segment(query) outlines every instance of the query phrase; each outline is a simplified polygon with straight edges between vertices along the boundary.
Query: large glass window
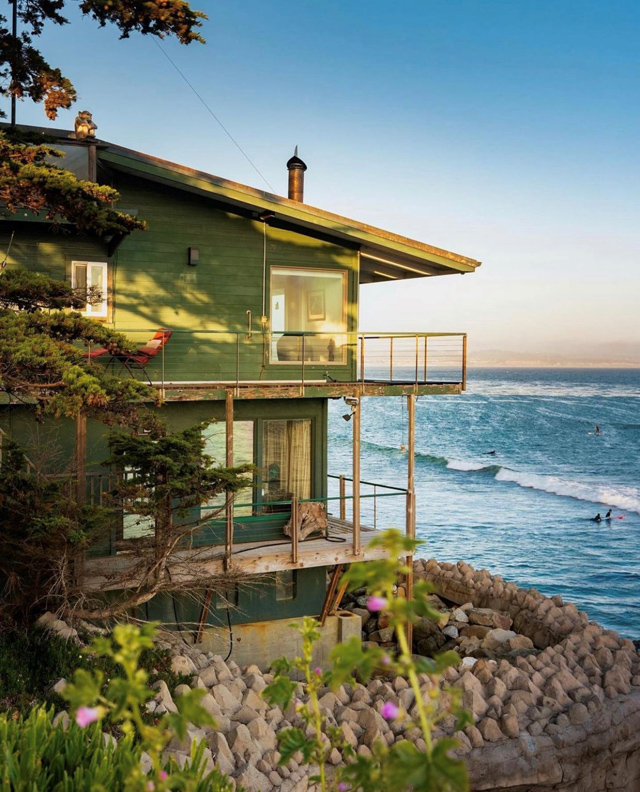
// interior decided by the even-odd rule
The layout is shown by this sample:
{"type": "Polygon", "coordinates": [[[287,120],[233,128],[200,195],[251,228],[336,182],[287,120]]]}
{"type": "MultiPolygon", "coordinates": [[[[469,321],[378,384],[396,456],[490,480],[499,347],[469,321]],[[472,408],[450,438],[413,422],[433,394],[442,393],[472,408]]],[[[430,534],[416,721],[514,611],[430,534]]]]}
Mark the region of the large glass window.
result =
{"type": "MultiPolygon", "coordinates": [[[[234,421],[233,428],[233,447],[234,465],[254,464],[254,421],[234,421]]],[[[214,422],[206,428],[203,435],[205,440],[205,450],[218,466],[226,466],[226,426],[224,422],[214,422]]],[[[234,515],[239,516],[250,516],[252,512],[252,504],[255,500],[253,486],[253,474],[247,473],[247,487],[235,492],[234,504],[238,504],[234,509],[234,515]]],[[[221,494],[208,503],[208,508],[202,508],[202,516],[211,515],[223,508],[225,504],[226,496],[221,494]]]]}
{"type": "Polygon", "coordinates": [[[271,267],[271,329],[272,333],[271,362],[299,362],[303,360],[340,363],[345,362],[347,319],[346,302],[347,286],[347,273],[336,270],[302,269],[271,267]]]}
{"type": "Polygon", "coordinates": [[[95,289],[91,296],[97,296],[95,292],[99,293],[99,301],[88,301],[83,312],[90,316],[107,317],[107,292],[108,288],[107,277],[108,263],[100,262],[85,262],[73,261],[72,266],[72,287],[89,297],[89,289],[95,289]]]}
{"type": "Polygon", "coordinates": [[[298,420],[269,420],[264,422],[262,472],[263,483],[262,492],[263,508],[267,511],[276,511],[287,510],[288,506],[269,506],[269,502],[289,501],[295,496],[301,499],[311,498],[311,419],[300,419],[298,420]]]}

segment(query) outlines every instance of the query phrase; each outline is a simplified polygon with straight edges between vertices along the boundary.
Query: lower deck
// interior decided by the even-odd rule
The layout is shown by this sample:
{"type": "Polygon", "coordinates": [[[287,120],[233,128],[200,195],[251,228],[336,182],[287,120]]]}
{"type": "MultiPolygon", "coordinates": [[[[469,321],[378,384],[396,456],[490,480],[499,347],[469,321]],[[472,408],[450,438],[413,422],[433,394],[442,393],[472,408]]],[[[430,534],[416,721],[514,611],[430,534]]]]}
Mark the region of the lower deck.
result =
{"type": "MultiPolygon", "coordinates": [[[[225,545],[216,545],[177,551],[170,557],[171,581],[177,584],[183,584],[234,573],[244,576],[258,575],[291,570],[324,567],[385,558],[385,552],[381,547],[371,546],[374,539],[379,532],[367,526],[360,526],[359,552],[354,552],[354,523],[334,517],[328,516],[329,527],[325,536],[313,536],[298,542],[296,548],[293,540],[285,538],[271,542],[248,542],[232,546],[229,565],[225,564],[225,545]]],[[[146,570],[140,567],[140,558],[132,551],[121,551],[117,555],[88,558],[84,564],[84,586],[87,590],[106,591],[117,588],[137,586],[146,570]]]]}

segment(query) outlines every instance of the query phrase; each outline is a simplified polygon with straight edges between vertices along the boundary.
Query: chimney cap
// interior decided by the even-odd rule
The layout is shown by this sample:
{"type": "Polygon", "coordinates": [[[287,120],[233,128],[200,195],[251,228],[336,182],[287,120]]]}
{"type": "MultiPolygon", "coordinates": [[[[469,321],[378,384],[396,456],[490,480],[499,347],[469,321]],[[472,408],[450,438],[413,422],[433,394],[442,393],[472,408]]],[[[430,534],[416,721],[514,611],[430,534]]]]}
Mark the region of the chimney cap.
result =
{"type": "Polygon", "coordinates": [[[287,165],[287,169],[290,170],[299,169],[305,171],[307,170],[307,166],[298,156],[298,146],[295,147],[294,155],[288,160],[287,165]]]}

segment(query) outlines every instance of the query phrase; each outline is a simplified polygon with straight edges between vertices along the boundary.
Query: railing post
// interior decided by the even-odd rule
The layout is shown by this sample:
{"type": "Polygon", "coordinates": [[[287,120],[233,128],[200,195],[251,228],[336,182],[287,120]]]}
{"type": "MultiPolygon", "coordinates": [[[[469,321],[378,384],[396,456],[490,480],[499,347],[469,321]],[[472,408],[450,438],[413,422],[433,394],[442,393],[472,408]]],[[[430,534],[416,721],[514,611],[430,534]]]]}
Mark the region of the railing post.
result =
{"type": "Polygon", "coordinates": [[[417,387],[418,381],[419,356],[419,338],[416,333],[415,340],[415,383],[417,387]]]}
{"type": "Polygon", "coordinates": [[[377,486],[374,482],[373,487],[373,502],[374,530],[377,530],[377,486]]]}
{"type": "Polygon", "coordinates": [[[389,382],[393,382],[393,341],[394,341],[393,337],[390,337],[390,363],[389,382]]]}
{"type": "Polygon", "coordinates": [[[292,551],[292,563],[297,564],[298,562],[298,546],[299,536],[298,497],[294,496],[292,501],[291,516],[291,522],[292,526],[291,529],[292,551]]]}
{"type": "Polygon", "coordinates": [[[239,380],[240,358],[240,334],[236,331],[236,382],[235,395],[238,396],[239,394],[239,380]]]}
{"type": "Polygon", "coordinates": [[[346,519],[346,483],[344,475],[340,475],[339,480],[340,504],[340,520],[345,521],[346,519]]]}
{"type": "MultiPolygon", "coordinates": [[[[225,552],[224,563],[225,569],[229,569],[233,551],[233,536],[234,532],[233,511],[233,494],[227,491],[225,509],[226,514],[225,535],[225,552]]],[[[234,411],[233,394],[230,389],[226,393],[225,409],[226,429],[226,467],[233,467],[233,416],[234,411]]]]}
{"type": "Polygon", "coordinates": [[[165,349],[166,343],[163,343],[161,347],[161,397],[164,401],[165,395],[165,349]]]}
{"type": "Polygon", "coordinates": [[[467,364],[467,336],[468,335],[464,334],[462,340],[462,384],[461,386],[463,391],[466,390],[467,364]]]}
{"type": "Polygon", "coordinates": [[[362,399],[359,398],[353,412],[353,488],[352,497],[353,519],[353,555],[358,556],[361,552],[360,529],[360,433],[361,403],[362,399]]]}
{"type": "Polygon", "coordinates": [[[427,346],[428,338],[426,335],[424,338],[424,364],[423,373],[424,383],[427,384],[427,346]]]}
{"type": "Polygon", "coordinates": [[[360,338],[361,355],[360,368],[360,377],[363,384],[365,380],[365,337],[363,334],[360,338]]]}

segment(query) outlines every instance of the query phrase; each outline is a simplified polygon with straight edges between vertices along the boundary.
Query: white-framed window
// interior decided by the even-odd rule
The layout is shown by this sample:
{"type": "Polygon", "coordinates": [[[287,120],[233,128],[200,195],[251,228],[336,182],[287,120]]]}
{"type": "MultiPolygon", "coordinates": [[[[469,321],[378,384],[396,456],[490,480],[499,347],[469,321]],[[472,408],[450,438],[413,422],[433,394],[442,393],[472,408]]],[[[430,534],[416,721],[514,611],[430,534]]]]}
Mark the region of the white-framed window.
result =
{"type": "Polygon", "coordinates": [[[107,317],[108,276],[108,264],[104,262],[82,261],[72,261],[71,279],[73,288],[88,293],[89,289],[94,288],[99,291],[101,298],[98,302],[88,302],[82,312],[89,316],[96,317],[107,317]]]}

